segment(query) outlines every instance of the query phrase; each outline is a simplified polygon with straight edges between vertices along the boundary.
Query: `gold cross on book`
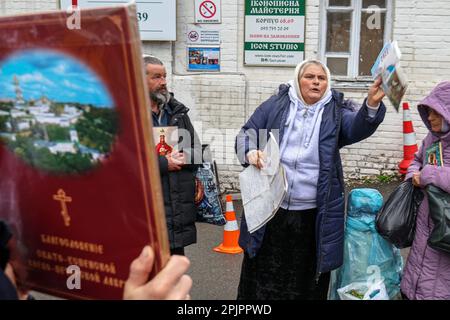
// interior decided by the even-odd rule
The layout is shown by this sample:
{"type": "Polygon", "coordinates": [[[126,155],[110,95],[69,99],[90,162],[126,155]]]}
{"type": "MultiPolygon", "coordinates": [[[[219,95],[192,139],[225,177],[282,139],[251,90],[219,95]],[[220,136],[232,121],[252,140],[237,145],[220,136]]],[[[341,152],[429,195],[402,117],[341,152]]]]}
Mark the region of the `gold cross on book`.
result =
{"type": "Polygon", "coordinates": [[[61,202],[61,214],[64,220],[64,223],[66,227],[70,227],[70,221],[71,219],[68,213],[66,202],[72,202],[72,197],[66,196],[66,194],[63,189],[59,189],[56,195],[53,195],[53,199],[61,202]]]}

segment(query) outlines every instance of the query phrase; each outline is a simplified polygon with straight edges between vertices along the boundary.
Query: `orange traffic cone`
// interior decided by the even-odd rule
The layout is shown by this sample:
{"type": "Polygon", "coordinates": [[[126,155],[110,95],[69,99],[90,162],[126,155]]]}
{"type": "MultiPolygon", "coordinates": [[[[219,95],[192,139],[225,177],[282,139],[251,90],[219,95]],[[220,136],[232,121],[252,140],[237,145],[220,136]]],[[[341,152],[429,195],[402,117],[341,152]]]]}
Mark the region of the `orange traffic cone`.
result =
{"type": "Polygon", "coordinates": [[[243,249],[239,246],[238,242],[240,231],[236,219],[236,215],[234,209],[231,195],[226,195],[226,210],[225,214],[227,222],[224,227],[223,242],[212,250],[217,251],[215,252],[234,254],[242,253],[243,249]]]}
{"type": "Polygon", "coordinates": [[[416,135],[414,131],[413,126],[409,105],[406,101],[403,104],[403,123],[404,145],[404,159],[400,162],[399,167],[399,174],[406,174],[408,168],[412,162],[414,158],[414,154],[418,151],[418,147],[416,141],[416,135]]]}

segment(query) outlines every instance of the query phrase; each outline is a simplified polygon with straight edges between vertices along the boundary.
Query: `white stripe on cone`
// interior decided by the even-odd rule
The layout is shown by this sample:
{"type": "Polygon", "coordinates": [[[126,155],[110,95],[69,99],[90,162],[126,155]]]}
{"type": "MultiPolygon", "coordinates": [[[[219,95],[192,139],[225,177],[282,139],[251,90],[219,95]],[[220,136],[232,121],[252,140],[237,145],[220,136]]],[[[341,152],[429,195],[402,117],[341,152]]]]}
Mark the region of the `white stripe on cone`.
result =
{"type": "Polygon", "coordinates": [[[233,202],[231,201],[229,202],[227,202],[226,205],[226,212],[230,212],[234,211],[233,202]]]}
{"type": "Polygon", "coordinates": [[[416,135],[413,131],[413,133],[405,133],[404,136],[404,144],[405,146],[409,146],[416,145],[416,135]]]}
{"type": "Polygon", "coordinates": [[[224,231],[234,231],[238,230],[238,225],[236,220],[232,220],[234,221],[228,221],[224,227],[224,231]]]}
{"type": "Polygon", "coordinates": [[[404,110],[403,117],[403,121],[412,121],[411,113],[410,110],[404,110]]]}

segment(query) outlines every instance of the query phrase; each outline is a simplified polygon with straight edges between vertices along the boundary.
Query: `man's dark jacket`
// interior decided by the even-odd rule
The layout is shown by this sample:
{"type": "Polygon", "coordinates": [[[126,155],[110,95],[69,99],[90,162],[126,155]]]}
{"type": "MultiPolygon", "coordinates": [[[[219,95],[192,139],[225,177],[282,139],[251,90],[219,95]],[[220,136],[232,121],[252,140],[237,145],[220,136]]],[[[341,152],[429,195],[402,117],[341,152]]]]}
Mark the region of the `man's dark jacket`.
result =
{"type": "MultiPolygon", "coordinates": [[[[318,213],[316,221],[317,275],[338,268],[343,261],[344,225],[345,212],[344,185],[343,173],[339,149],[344,146],[358,142],[372,135],[383,120],[386,110],[383,102],[374,118],[369,118],[366,101],[357,113],[353,102],[345,100],[342,93],[332,90],[332,99],[324,108],[319,137],[319,153],[320,165],[317,189],[317,201],[318,213]]],[[[260,105],[241,130],[236,139],[236,152],[240,161],[245,166],[249,166],[245,155],[250,150],[258,149],[262,150],[264,146],[259,144],[259,134],[258,129],[267,129],[266,136],[262,141],[267,141],[270,132],[274,130],[274,137],[278,136],[277,132],[279,129],[279,145],[283,139],[286,120],[290,110],[289,85],[281,85],[278,93],[260,105]]],[[[239,243],[246,251],[250,257],[254,257],[261,246],[265,230],[265,226],[250,234],[248,231],[244,215],[242,219],[239,243]]]]}
{"type": "MultiPolygon", "coordinates": [[[[168,160],[163,156],[159,156],[159,166],[164,198],[164,204],[170,245],[170,249],[181,248],[196,242],[196,229],[195,225],[197,210],[194,200],[195,192],[195,174],[202,158],[201,151],[201,145],[187,113],[190,110],[172,96],[171,99],[164,107],[164,112],[167,112],[168,118],[167,126],[177,126],[180,138],[178,150],[182,150],[188,163],[179,171],[168,171],[168,160]]],[[[153,116],[153,124],[155,127],[160,126],[158,123],[153,116]]]]}

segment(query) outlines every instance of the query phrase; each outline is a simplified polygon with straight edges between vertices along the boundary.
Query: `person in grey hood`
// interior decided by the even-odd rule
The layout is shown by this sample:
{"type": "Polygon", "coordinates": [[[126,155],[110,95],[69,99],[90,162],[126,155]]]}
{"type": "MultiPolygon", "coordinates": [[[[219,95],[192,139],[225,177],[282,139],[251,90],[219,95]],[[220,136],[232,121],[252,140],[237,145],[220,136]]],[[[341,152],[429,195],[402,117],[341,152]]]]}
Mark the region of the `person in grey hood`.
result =
{"type": "MultiPolygon", "coordinates": [[[[450,81],[438,84],[427,97],[419,103],[418,108],[419,113],[429,132],[423,141],[420,149],[415,155],[414,161],[409,168],[405,179],[412,178],[413,184],[423,189],[431,183],[450,194],[450,81]],[[436,149],[441,150],[441,154],[431,152],[436,149]]],[[[429,206],[426,191],[425,196],[418,210],[416,221],[415,237],[405,266],[401,286],[403,298],[414,300],[435,299],[450,300],[450,254],[432,248],[426,243],[433,228],[433,223],[430,217],[429,206]]]]}
{"type": "Polygon", "coordinates": [[[357,112],[353,102],[344,100],[343,94],[332,89],[329,69],[318,60],[306,60],[296,67],[294,80],[280,86],[279,92],[260,105],[241,130],[236,139],[236,150],[239,160],[244,166],[253,165],[260,169],[264,166],[264,145],[272,131],[280,146],[281,162],[286,172],[288,183],[288,192],[275,216],[263,227],[249,234],[244,214],[242,219],[239,243],[245,251],[237,299],[326,299],[329,282],[330,271],[342,265],[344,230],[344,183],[339,148],[362,140],[373,134],[384,118],[385,107],[381,100],[385,96],[380,86],[382,80],[377,80],[369,89],[367,98],[357,112]]]}

